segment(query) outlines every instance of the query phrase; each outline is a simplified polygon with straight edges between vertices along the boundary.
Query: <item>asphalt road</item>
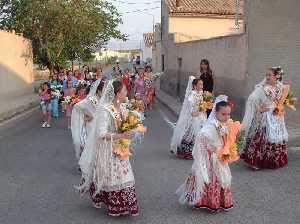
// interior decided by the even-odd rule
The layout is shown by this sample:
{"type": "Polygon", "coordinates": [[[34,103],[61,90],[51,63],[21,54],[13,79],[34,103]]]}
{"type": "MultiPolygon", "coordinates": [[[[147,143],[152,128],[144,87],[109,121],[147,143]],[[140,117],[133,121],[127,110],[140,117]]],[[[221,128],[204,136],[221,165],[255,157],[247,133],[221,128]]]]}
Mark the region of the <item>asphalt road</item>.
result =
{"type": "Polygon", "coordinates": [[[137,191],[140,208],[140,216],[112,218],[106,215],[105,209],[94,209],[88,195],[81,200],[73,186],[79,183],[80,176],[77,171],[76,161],[69,131],[65,128],[63,119],[54,121],[52,129],[40,129],[39,110],[32,111],[19,118],[0,126],[0,224],[51,224],[134,223],[153,224],[182,223],[237,224],[295,224],[300,223],[300,149],[290,147],[289,164],[286,168],[274,171],[252,171],[239,162],[232,165],[234,209],[226,213],[211,214],[205,211],[188,208],[179,204],[175,192],[177,188],[184,180],[190,169],[192,162],[175,158],[169,154],[169,140],[171,136],[171,129],[163,119],[162,113],[174,121],[174,116],[159,103],[152,112],[147,114],[147,124],[149,131],[143,143],[136,150],[136,154],[132,159],[132,163],[135,174],[137,191]]]}

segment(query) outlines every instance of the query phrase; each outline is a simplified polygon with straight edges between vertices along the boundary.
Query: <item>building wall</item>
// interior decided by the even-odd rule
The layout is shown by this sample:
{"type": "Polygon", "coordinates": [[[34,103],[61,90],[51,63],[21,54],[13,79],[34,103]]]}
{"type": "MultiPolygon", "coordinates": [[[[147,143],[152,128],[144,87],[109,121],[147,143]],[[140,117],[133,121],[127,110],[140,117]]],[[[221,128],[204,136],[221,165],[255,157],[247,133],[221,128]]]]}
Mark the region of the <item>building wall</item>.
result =
{"type": "Polygon", "coordinates": [[[18,98],[24,95],[29,94],[33,92],[33,70],[32,49],[31,42],[21,36],[6,32],[0,30],[0,96],[0,114],[5,113],[11,108],[15,107],[15,104],[18,98]]]}
{"type": "Polygon", "coordinates": [[[120,53],[120,52],[108,49],[105,51],[106,50],[102,50],[98,52],[96,52],[94,53],[96,61],[97,60],[104,60],[105,58],[116,57],[122,57],[128,55],[125,53],[120,53]]]}
{"type": "Polygon", "coordinates": [[[189,75],[196,75],[199,70],[199,66],[201,58],[206,58],[210,61],[213,72],[216,79],[216,94],[227,94],[236,101],[237,105],[242,104],[242,106],[236,108],[236,113],[240,113],[243,111],[243,103],[245,99],[244,95],[246,71],[247,57],[247,36],[242,34],[216,38],[206,40],[202,40],[183,43],[175,43],[171,39],[165,43],[167,45],[168,51],[166,61],[167,67],[165,71],[165,75],[161,81],[161,86],[162,90],[175,97],[179,97],[183,99],[189,75]]]}
{"type": "MultiPolygon", "coordinates": [[[[300,16],[299,12],[300,4],[300,0],[248,0],[246,8],[247,14],[247,22],[246,27],[249,38],[249,50],[248,71],[246,92],[248,93],[253,90],[253,86],[259,81],[263,79],[264,75],[269,67],[276,65],[281,65],[285,72],[284,82],[290,83],[295,94],[300,99],[300,75],[299,71],[300,57],[300,16]]],[[[288,113],[288,118],[300,122],[300,115],[299,108],[297,112],[292,112],[288,113]]]]}
{"type": "Polygon", "coordinates": [[[243,32],[242,25],[240,29],[235,28],[235,19],[226,19],[206,18],[184,17],[169,17],[169,33],[178,33],[186,36],[194,40],[204,39],[208,39],[214,37],[224,36],[243,32]]]}
{"type": "Polygon", "coordinates": [[[142,54],[143,57],[142,60],[145,61],[149,59],[152,59],[152,49],[153,48],[144,46],[142,54]]]}

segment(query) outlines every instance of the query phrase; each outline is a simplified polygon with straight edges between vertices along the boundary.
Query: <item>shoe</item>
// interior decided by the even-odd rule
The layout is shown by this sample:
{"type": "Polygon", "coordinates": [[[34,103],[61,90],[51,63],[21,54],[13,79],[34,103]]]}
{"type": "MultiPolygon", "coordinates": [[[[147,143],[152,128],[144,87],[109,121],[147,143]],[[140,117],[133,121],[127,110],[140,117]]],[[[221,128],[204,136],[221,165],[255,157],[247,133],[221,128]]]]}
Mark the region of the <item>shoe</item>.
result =
{"type": "Polygon", "coordinates": [[[45,128],[47,126],[47,122],[45,122],[40,126],[43,128],[45,128]]]}
{"type": "Polygon", "coordinates": [[[227,212],[231,210],[232,208],[233,210],[233,206],[232,206],[228,208],[223,208],[224,211],[227,212]]]}
{"type": "Polygon", "coordinates": [[[51,125],[47,123],[46,126],[47,128],[51,128],[51,125]]]}

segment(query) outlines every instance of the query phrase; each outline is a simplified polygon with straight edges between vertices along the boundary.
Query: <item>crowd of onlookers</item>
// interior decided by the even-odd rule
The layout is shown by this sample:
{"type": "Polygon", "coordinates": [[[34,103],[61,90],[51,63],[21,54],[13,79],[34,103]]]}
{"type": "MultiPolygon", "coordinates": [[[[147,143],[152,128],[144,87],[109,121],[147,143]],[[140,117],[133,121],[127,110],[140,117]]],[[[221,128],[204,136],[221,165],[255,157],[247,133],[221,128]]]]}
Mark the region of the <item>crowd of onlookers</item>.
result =
{"type": "Polygon", "coordinates": [[[136,100],[136,102],[143,102],[142,105],[143,110],[151,109],[154,103],[155,93],[155,87],[154,82],[157,77],[153,74],[151,65],[135,66],[132,69],[126,68],[122,70],[120,65],[118,63],[112,68],[112,72],[106,72],[104,73],[101,67],[96,68],[91,71],[88,66],[85,66],[80,70],[55,69],[49,77],[49,79],[42,84],[39,89],[40,101],[40,105],[42,112],[43,120],[42,127],[51,127],[51,119],[60,117],[63,112],[67,118],[68,128],[70,128],[70,119],[72,111],[72,106],[79,101],[83,99],[88,95],[90,87],[96,80],[100,80],[107,81],[113,79],[122,80],[123,84],[126,86],[128,94],[128,99],[136,100]]]}

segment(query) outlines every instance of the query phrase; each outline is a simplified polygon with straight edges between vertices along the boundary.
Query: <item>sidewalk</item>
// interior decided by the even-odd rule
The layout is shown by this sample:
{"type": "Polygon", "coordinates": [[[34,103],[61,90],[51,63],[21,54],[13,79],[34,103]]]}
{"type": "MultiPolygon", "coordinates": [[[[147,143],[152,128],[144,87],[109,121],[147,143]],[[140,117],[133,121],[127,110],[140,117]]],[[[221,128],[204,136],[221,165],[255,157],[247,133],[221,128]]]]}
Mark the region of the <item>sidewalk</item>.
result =
{"type": "Polygon", "coordinates": [[[39,98],[37,94],[33,93],[32,94],[28,94],[23,96],[16,99],[12,102],[8,102],[4,111],[5,112],[0,112],[0,123],[4,121],[8,120],[28,110],[38,106],[39,102],[39,98]]]}
{"type": "MultiPolygon", "coordinates": [[[[162,90],[160,88],[159,82],[158,80],[156,87],[156,95],[158,100],[167,107],[177,116],[179,115],[181,108],[181,102],[173,97],[169,95],[162,90]]],[[[297,122],[293,122],[289,121],[291,122],[287,122],[287,127],[289,135],[289,145],[292,147],[300,147],[300,126],[297,122]]]]}

